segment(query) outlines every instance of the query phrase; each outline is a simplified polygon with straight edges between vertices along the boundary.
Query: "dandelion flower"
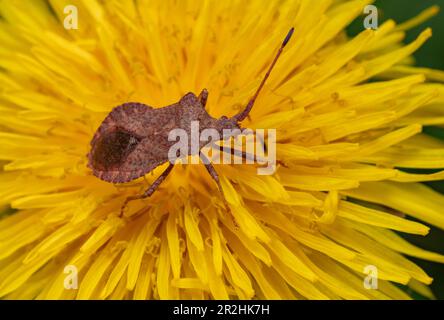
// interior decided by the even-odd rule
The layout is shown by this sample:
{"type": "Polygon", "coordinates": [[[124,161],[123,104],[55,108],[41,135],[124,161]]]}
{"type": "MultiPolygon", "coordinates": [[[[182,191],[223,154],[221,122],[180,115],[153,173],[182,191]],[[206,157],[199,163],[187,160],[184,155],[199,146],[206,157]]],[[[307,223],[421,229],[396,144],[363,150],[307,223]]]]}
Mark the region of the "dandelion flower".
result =
{"type": "Polygon", "coordinates": [[[419,182],[444,179],[443,170],[432,174],[410,174],[399,168],[444,169],[444,143],[421,133],[423,125],[444,125],[444,74],[440,71],[414,68],[411,56],[433,33],[427,28],[411,44],[402,44],[405,31],[436,12],[435,7],[409,22],[399,25],[389,19],[375,31],[367,30],[350,39],[343,30],[372,2],[367,0],[223,1],[186,1],[10,0],[0,2],[0,112],[0,158],[1,162],[0,199],[3,212],[0,222],[0,297],[6,299],[409,299],[397,284],[406,285],[430,298],[431,277],[407,258],[414,257],[444,263],[444,256],[414,246],[401,238],[396,232],[426,235],[431,225],[444,229],[444,197],[419,182]],[[216,165],[221,182],[238,227],[231,220],[213,182],[202,165],[178,165],[151,199],[132,202],[123,218],[119,215],[122,202],[129,196],[139,194],[164,170],[164,166],[133,182],[117,186],[97,179],[86,166],[90,140],[100,123],[113,107],[132,100],[159,108],[175,102],[188,91],[199,93],[205,87],[210,92],[207,108],[211,116],[234,115],[251,98],[285,33],[294,25],[295,33],[245,124],[250,128],[276,128],[279,166],[273,176],[258,176],[255,165],[216,165]],[[78,7],[78,29],[66,30],[63,25],[66,4],[78,7]],[[363,284],[368,265],[378,268],[378,290],[367,290],[363,284]],[[78,289],[67,289],[64,285],[66,266],[74,266],[78,272],[78,289]]]}

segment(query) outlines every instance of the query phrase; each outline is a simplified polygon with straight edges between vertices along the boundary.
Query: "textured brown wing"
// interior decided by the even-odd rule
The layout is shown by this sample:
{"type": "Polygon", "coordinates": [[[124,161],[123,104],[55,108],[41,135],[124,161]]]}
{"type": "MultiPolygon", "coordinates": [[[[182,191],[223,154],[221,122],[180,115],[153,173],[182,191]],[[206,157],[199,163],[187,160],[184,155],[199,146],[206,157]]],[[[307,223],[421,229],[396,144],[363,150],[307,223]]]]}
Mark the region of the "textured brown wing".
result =
{"type": "Polygon", "coordinates": [[[119,183],[127,182],[140,177],[151,171],[158,166],[168,161],[168,151],[169,147],[168,136],[169,129],[174,128],[176,109],[180,105],[174,105],[160,109],[156,109],[140,103],[127,103],[117,107],[107,116],[98,129],[91,142],[91,150],[88,156],[88,166],[93,170],[93,174],[99,178],[108,182],[119,183]]]}

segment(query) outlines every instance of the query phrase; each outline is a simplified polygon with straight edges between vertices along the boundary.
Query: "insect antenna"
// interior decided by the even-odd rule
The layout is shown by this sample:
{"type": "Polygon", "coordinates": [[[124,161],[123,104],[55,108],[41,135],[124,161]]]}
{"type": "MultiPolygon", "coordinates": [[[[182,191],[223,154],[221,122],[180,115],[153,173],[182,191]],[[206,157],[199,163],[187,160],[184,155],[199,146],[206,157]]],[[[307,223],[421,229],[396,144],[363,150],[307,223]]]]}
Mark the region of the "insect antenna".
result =
{"type": "Polygon", "coordinates": [[[264,85],[270,74],[275,65],[283,50],[289,41],[294,31],[294,28],[291,28],[284,40],[278,52],[268,70],[259,87],[254,95],[249,102],[244,110],[238,114],[231,118],[235,121],[239,122],[243,121],[248,115],[250,112],[255,102],[255,101],[264,85]]]}

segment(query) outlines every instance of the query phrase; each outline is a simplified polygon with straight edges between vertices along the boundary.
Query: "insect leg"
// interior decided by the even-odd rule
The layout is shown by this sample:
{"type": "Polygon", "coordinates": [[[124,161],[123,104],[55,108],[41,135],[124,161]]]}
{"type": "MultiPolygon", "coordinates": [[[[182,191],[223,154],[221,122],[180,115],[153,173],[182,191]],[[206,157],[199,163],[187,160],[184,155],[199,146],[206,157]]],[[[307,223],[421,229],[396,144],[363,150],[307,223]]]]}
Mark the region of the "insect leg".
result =
{"type": "MultiPolygon", "coordinates": [[[[249,160],[254,162],[256,160],[264,161],[264,159],[263,158],[253,154],[249,153],[246,152],[242,150],[238,150],[230,147],[225,147],[221,145],[215,144],[217,143],[212,143],[211,147],[213,147],[217,149],[222,152],[233,155],[240,156],[243,158],[241,159],[249,160]]],[[[265,152],[267,152],[267,149],[265,144],[264,143],[262,139],[261,142],[264,148],[265,152]]],[[[223,140],[226,141],[228,140],[223,140]]]]}
{"type": "MultiPolygon", "coordinates": [[[[240,150],[236,150],[237,152],[241,152],[241,155],[242,159],[254,161],[260,161],[265,162],[267,161],[258,156],[240,150]]],[[[213,147],[217,148],[218,147],[221,152],[224,152],[233,156],[235,154],[235,150],[233,148],[223,147],[224,146],[214,144],[213,147]]],[[[284,161],[280,160],[276,160],[276,164],[280,165],[283,167],[288,169],[289,167],[284,161]]],[[[266,152],[267,152],[266,145],[264,145],[265,151],[266,152]]]]}
{"type": "Polygon", "coordinates": [[[243,160],[244,159],[248,160],[255,161],[255,155],[248,153],[244,151],[238,150],[233,149],[235,148],[222,147],[224,146],[219,145],[219,150],[222,152],[228,153],[232,155],[241,156],[243,160]],[[236,154],[235,152],[236,150],[236,154]],[[240,153],[242,154],[239,154],[240,153]]]}
{"type": "Polygon", "coordinates": [[[217,173],[215,169],[209,161],[207,157],[201,153],[200,156],[208,172],[216,183],[217,185],[227,211],[229,212],[232,220],[236,228],[238,228],[238,225],[232,213],[227,200],[226,200],[222,187],[220,183],[219,175],[217,173]]]}
{"type": "Polygon", "coordinates": [[[123,204],[121,208],[121,211],[120,216],[122,216],[125,208],[127,204],[131,201],[139,199],[143,199],[149,197],[156,191],[159,186],[165,179],[169,174],[175,165],[170,163],[168,167],[165,170],[153,183],[142,195],[136,196],[131,196],[126,199],[123,204]]]}
{"type": "Polygon", "coordinates": [[[200,155],[200,156],[205,165],[206,168],[208,172],[216,183],[224,201],[224,202],[227,206],[229,208],[223,192],[222,186],[221,186],[219,177],[216,171],[205,155],[201,154],[200,155]]]}
{"type": "Polygon", "coordinates": [[[207,89],[203,89],[201,93],[199,94],[198,99],[204,108],[206,105],[208,97],[208,93],[207,89]]]}

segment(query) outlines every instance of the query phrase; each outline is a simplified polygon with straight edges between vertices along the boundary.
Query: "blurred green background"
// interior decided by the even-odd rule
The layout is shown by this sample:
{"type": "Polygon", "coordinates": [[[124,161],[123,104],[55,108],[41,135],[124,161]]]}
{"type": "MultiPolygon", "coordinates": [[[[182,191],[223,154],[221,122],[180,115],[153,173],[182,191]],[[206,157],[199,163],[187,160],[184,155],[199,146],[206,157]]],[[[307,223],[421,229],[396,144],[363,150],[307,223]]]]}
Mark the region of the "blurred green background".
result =
{"type": "MultiPolygon", "coordinates": [[[[408,43],[414,40],[421,31],[428,27],[433,28],[433,37],[419,50],[415,54],[416,61],[418,66],[426,67],[444,70],[444,0],[377,0],[375,3],[378,9],[379,15],[379,25],[388,19],[392,19],[399,23],[407,20],[415,16],[425,9],[433,5],[438,5],[442,8],[439,14],[418,27],[408,31],[405,42],[408,43]]],[[[418,246],[426,249],[444,254],[444,231],[436,228],[431,227],[431,231],[427,237],[400,234],[412,243],[418,246]]],[[[434,293],[438,299],[444,299],[444,265],[411,258],[416,263],[424,269],[434,280],[431,286],[434,293]]],[[[355,35],[363,30],[363,17],[358,18],[348,29],[350,35],[355,35]]],[[[444,140],[444,126],[442,127],[427,127],[423,130],[428,134],[438,137],[444,140]]],[[[444,194],[444,182],[425,183],[432,188],[444,194]]],[[[413,296],[418,299],[424,298],[415,294],[413,296]]]]}

